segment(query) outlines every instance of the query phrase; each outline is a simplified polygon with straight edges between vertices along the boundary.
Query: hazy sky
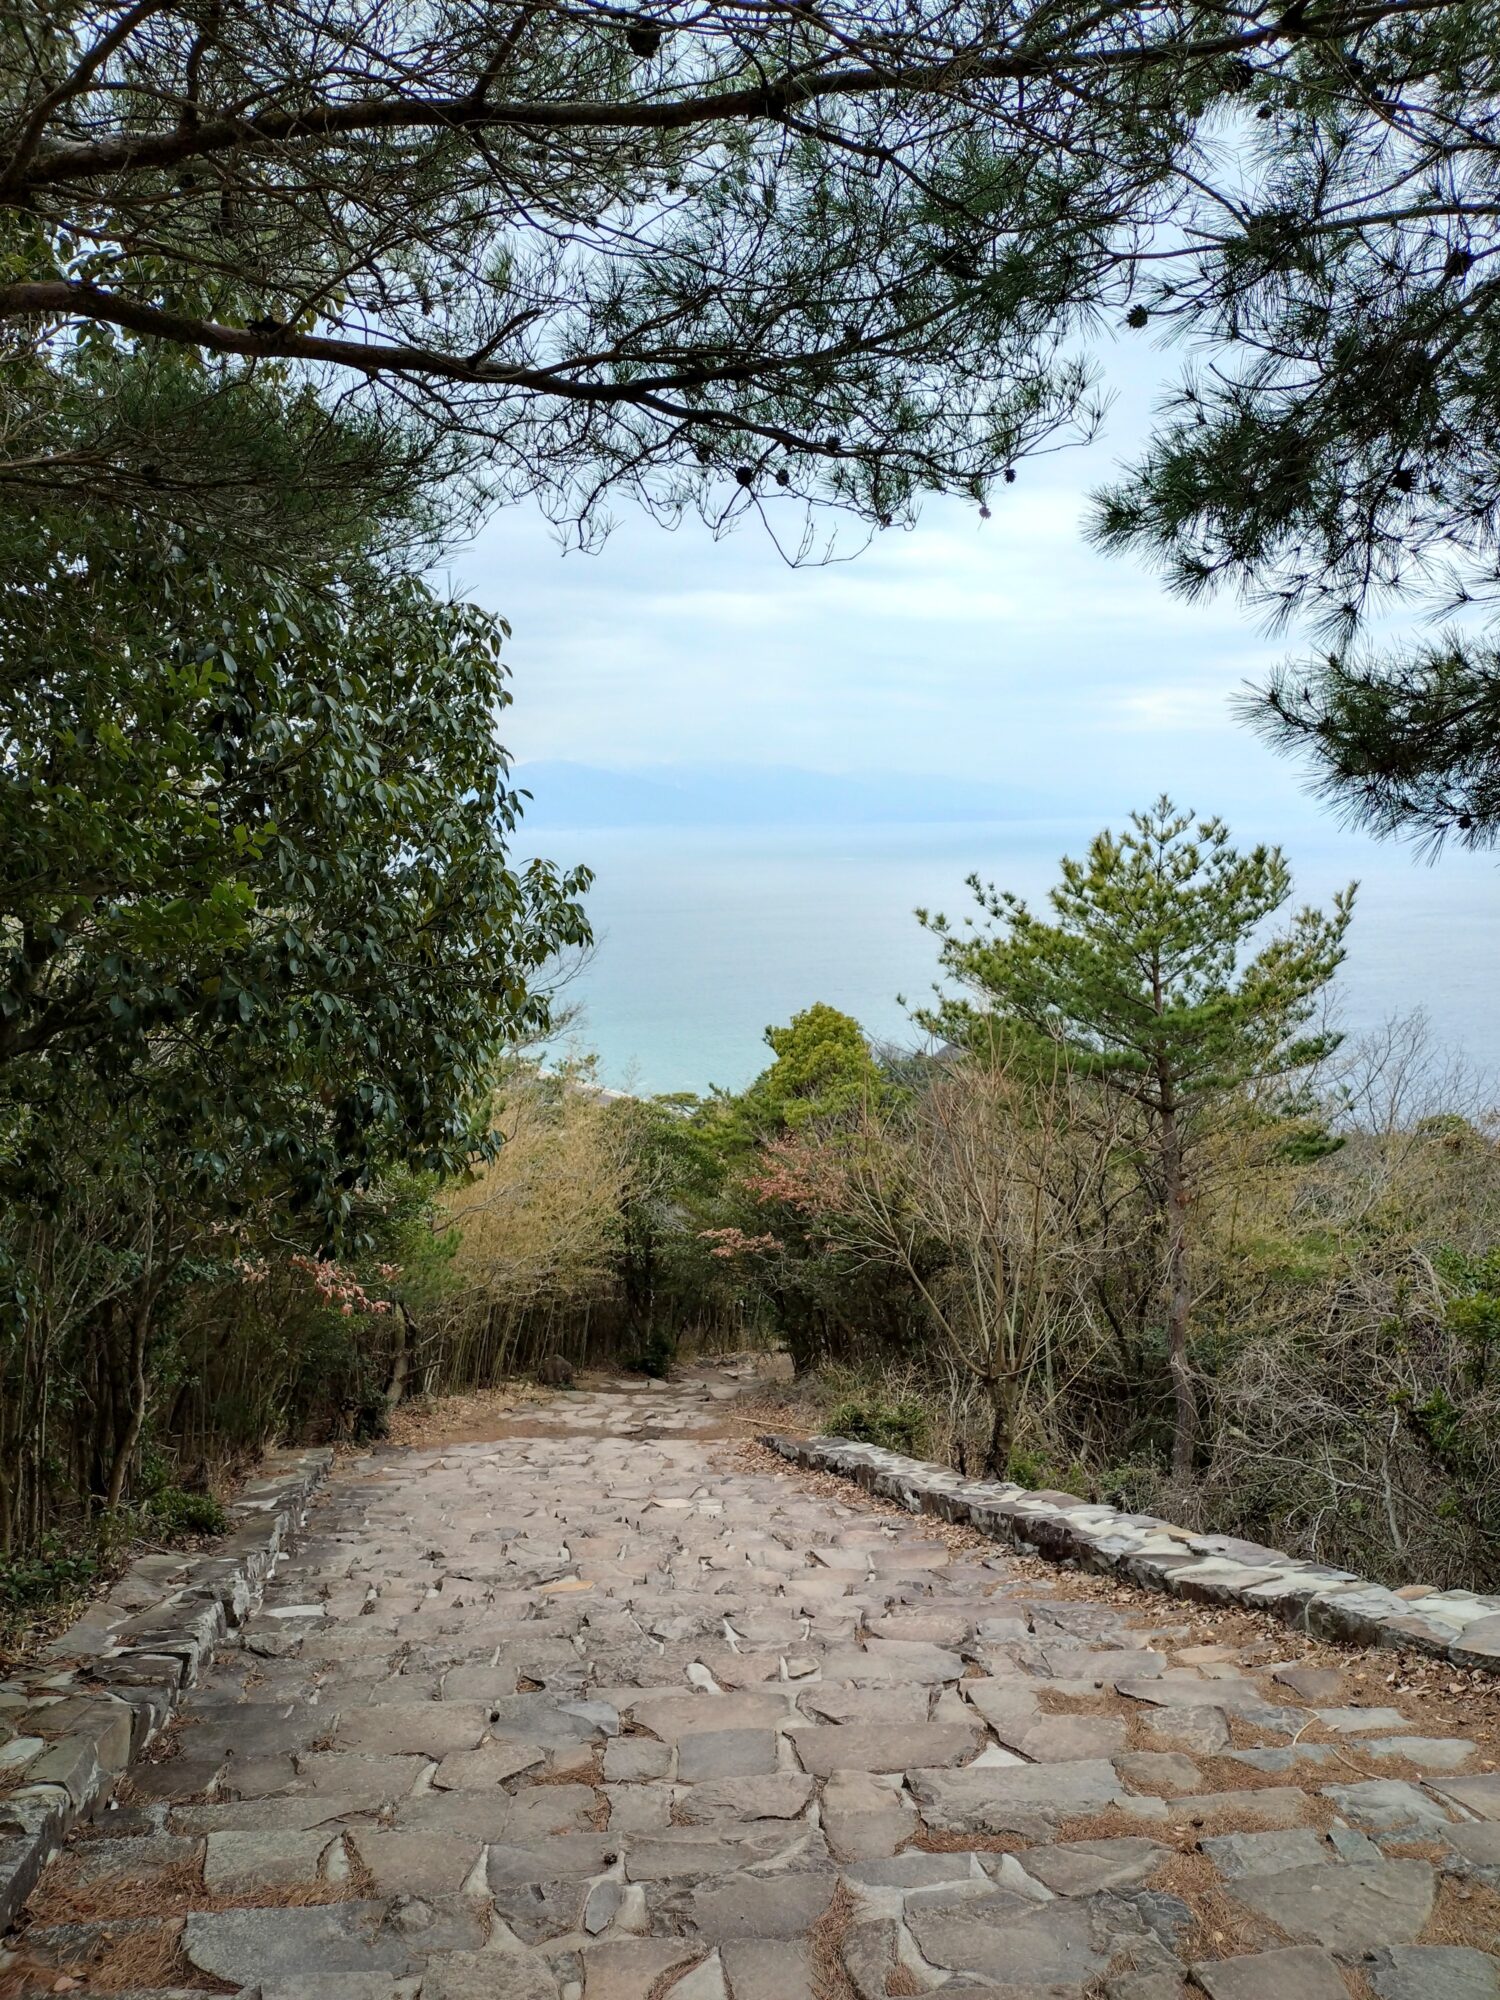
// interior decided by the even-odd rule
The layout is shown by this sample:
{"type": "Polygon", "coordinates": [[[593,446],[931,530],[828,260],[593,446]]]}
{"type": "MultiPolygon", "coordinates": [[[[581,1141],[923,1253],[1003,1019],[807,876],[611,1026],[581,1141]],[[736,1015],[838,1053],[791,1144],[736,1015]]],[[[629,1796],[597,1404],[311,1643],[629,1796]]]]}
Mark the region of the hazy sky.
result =
{"type": "MultiPolygon", "coordinates": [[[[1088,496],[1140,440],[1160,359],[1137,347],[1127,357],[1137,379],[1104,440],[1091,448],[1022,464],[983,522],[972,505],[930,504],[915,532],[885,534],[852,563],[791,571],[753,526],[717,544],[696,524],[669,535],[626,510],[601,554],[562,556],[548,524],[521,507],[504,512],[453,568],[453,582],[511,620],[515,700],[504,734],[536,796],[520,846],[597,868],[589,906],[599,950],[571,996],[584,1003],[580,1039],[600,1052],[609,1080],[652,1090],[743,1083],[765,1060],[761,1029],[821,997],[889,1036],[910,1029],[896,994],[925,992],[936,966],[910,911],[920,902],[961,914],[972,867],[1036,899],[1055,878],[1056,858],[1166,790],[1184,807],[1225,816],[1239,841],[1281,841],[1295,867],[1297,896],[1323,900],[1356,875],[1363,884],[1342,992],[1356,1030],[1421,1005],[1442,1042],[1500,1069],[1500,1031],[1491,1000],[1500,922],[1493,857],[1452,854],[1431,872],[1408,851],[1339,830],[1283,762],[1230,714],[1230,697],[1287,650],[1233,600],[1185,606],[1141,565],[1092,554],[1080,532],[1088,496]],[[963,828],[853,825],[850,790],[755,780],[756,767],[835,773],[899,794],[907,779],[952,780],[963,828]],[[723,803],[730,827],[651,827],[647,795],[664,782],[723,803]],[[526,767],[560,763],[651,774],[658,786],[552,771],[526,767]],[[753,833],[736,832],[745,799],[766,806],[753,833]],[[978,786],[994,799],[979,812],[963,802],[978,786]]],[[[941,817],[923,806],[891,821],[941,817]]]]}
{"type": "Polygon", "coordinates": [[[600,554],[561,554],[553,531],[532,509],[507,509],[453,565],[452,581],[512,621],[516,704],[505,721],[508,744],[520,760],[561,758],[619,768],[710,763],[773,764],[891,779],[913,772],[999,785],[1022,811],[1119,811],[1166,789],[1199,811],[1251,808],[1282,825],[1313,818],[1291,772],[1230,717],[1229,696],[1285,650],[1231,599],[1193,607],[1174,600],[1142,565],[1093,554],[1080,533],[1087,497],[1138,439],[1163,359],[1140,349],[1126,354],[1132,375],[1103,440],[1090,448],[1024,463],[983,522],[972,504],[930,503],[915,531],[885,533],[852,562],[790,570],[753,523],[718,544],[697,523],[668,534],[622,505],[618,528],[600,554]]]}

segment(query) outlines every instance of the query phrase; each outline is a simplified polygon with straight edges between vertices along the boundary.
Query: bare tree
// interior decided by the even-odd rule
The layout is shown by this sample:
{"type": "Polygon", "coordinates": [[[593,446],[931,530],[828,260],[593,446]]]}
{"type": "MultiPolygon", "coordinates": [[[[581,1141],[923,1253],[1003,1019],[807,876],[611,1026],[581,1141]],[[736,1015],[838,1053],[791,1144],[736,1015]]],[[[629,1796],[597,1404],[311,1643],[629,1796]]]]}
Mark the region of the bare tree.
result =
{"type": "Polygon", "coordinates": [[[891,1109],[866,1108],[838,1148],[839,1169],[822,1222],[831,1240],[900,1272],[919,1297],[944,1361],[982,1390],[990,1416],[983,1466],[987,1476],[1004,1478],[1024,1409],[1042,1409],[1057,1392],[1060,1378],[1088,1357],[1108,1334],[1089,1277],[1102,1223],[1111,1149],[1094,1124],[1085,1160],[1071,1101],[1078,1086],[1063,1067],[1043,1079],[968,1060],[949,1065],[924,1091],[891,1109]]]}

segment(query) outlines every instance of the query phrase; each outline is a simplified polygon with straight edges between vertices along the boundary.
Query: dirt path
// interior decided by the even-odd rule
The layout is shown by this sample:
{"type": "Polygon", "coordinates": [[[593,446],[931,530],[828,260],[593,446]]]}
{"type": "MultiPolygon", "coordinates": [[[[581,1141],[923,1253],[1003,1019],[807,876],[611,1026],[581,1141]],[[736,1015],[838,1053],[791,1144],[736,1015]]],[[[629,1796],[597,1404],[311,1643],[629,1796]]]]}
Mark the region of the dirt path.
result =
{"type": "Polygon", "coordinates": [[[269,2000],[870,2000],[937,1990],[953,2000],[1352,2000],[1500,2000],[1500,1780],[1485,1741],[1436,1734],[1331,1666],[1287,1663],[1296,1642],[1236,1632],[1214,1644],[1169,1601],[1094,1599],[1001,1552],[843,1497],[725,1442],[751,1373],[721,1366],[663,1386],[607,1385],[524,1410],[487,1439],[381,1451],[338,1472],[237,1647],[188,1698],[161,1760],[136,1768],[121,1804],[50,1869],[0,1975],[0,1992],[237,1993],[269,2000]]]}

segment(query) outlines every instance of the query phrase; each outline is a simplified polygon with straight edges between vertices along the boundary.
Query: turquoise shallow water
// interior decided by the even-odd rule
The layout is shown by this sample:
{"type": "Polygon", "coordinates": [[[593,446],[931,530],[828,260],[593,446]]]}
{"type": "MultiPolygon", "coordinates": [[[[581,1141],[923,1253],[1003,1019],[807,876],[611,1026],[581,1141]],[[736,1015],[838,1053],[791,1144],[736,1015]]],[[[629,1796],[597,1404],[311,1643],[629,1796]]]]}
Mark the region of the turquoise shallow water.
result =
{"type": "MultiPolygon", "coordinates": [[[[768,1061],[762,1031],[818,999],[849,1011],[876,1037],[915,1038],[897,995],[920,1001],[936,976],[932,943],[911,914],[917,904],[965,915],[970,902],[963,878],[973,870],[1038,902],[1056,876],[1057,856],[1084,848],[1095,821],[992,821],[969,824],[751,827],[549,828],[530,837],[527,848],[563,862],[587,861],[599,877],[589,903],[599,945],[566,995],[584,1009],[574,1038],[600,1055],[604,1082],[644,1092],[741,1086],[768,1061]]],[[[1495,1001],[1500,962],[1500,868],[1494,858],[1451,854],[1431,868],[1402,851],[1319,826],[1282,842],[1296,870],[1297,901],[1321,901],[1354,876],[1362,882],[1349,955],[1338,984],[1342,1023],[1354,1033],[1420,1007],[1441,1045],[1500,1075],[1500,1016],[1495,1001]]],[[[1277,830],[1235,824],[1240,842],[1277,837],[1277,830]]]]}

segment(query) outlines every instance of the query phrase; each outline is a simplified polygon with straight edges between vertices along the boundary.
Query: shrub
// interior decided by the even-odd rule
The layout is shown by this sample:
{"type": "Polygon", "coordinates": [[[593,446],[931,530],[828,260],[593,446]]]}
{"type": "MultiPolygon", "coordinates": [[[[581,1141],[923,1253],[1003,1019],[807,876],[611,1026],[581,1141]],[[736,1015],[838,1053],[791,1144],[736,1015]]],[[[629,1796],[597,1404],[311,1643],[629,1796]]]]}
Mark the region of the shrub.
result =
{"type": "Polygon", "coordinates": [[[168,1486],[154,1495],[144,1511],[150,1527],[163,1535],[222,1535],[230,1525],[228,1515],[219,1501],[209,1494],[189,1492],[181,1488],[168,1486]]]}
{"type": "Polygon", "coordinates": [[[632,1370],[656,1379],[664,1379],[668,1374],[676,1353],[677,1341],[675,1335],[655,1327],[645,1338],[638,1353],[627,1365],[632,1370]]]}
{"type": "Polygon", "coordinates": [[[83,1592],[93,1580],[97,1569],[97,1556],[92,1547],[69,1546],[68,1539],[56,1533],[47,1535],[35,1551],[0,1563],[0,1624],[34,1615],[83,1592]]]}
{"type": "Polygon", "coordinates": [[[826,1433],[859,1442],[871,1443],[907,1456],[922,1457],[926,1455],[930,1431],[928,1412],[920,1402],[907,1398],[891,1403],[873,1397],[848,1399],[836,1405],[827,1415],[826,1433]]]}

